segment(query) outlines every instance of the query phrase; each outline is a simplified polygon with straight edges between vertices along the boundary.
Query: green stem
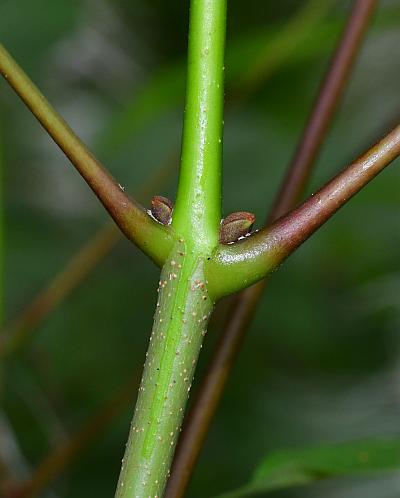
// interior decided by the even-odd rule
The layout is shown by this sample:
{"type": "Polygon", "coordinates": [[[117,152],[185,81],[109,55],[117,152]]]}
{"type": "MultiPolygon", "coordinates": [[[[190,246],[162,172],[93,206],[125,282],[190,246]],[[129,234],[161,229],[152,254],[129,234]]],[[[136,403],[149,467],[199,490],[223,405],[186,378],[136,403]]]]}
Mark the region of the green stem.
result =
{"type": "Polygon", "coordinates": [[[195,367],[213,304],[208,295],[205,284],[202,259],[188,253],[186,243],[178,242],[162,272],[159,288],[160,293],[144,372],[129,439],[124,458],[116,496],[122,498],[162,496],[172,461],[173,454],[183,417],[185,407],[193,377],[195,367]]]}
{"type": "Polygon", "coordinates": [[[191,7],[189,35],[187,89],[180,174],[178,190],[173,220],[173,225],[177,232],[185,234],[188,241],[192,242],[198,249],[208,251],[217,244],[221,212],[221,171],[224,87],[224,58],[226,11],[226,0],[191,0],[191,7]]]}
{"type": "Polygon", "coordinates": [[[223,111],[223,86],[225,30],[226,22],[226,0],[192,0],[189,33],[189,52],[187,90],[180,174],[176,203],[173,216],[172,230],[177,241],[161,273],[160,291],[149,348],[133,421],[120,475],[116,496],[120,498],[134,498],[162,497],[167,480],[197,360],[213,306],[213,302],[208,295],[208,283],[205,278],[204,267],[218,243],[221,212],[221,174],[223,111]]]}

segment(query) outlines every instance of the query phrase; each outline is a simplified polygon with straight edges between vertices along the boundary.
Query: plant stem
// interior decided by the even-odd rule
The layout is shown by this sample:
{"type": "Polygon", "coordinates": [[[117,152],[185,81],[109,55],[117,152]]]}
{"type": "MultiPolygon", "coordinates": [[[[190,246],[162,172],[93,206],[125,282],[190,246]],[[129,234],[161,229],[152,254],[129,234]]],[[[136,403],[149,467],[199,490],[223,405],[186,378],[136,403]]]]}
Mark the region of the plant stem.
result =
{"type": "Polygon", "coordinates": [[[197,360],[213,306],[213,302],[208,293],[208,284],[204,275],[205,263],[218,243],[220,222],[223,109],[223,73],[226,20],[226,0],[192,0],[190,14],[188,76],[180,174],[176,204],[173,217],[172,228],[178,241],[163,268],[159,287],[160,293],[148,352],[134,417],[119,479],[116,496],[120,498],[134,498],[162,497],[167,480],[197,360]]]}
{"type": "Polygon", "coordinates": [[[160,294],[144,372],[129,439],[124,458],[116,496],[120,498],[157,496],[161,497],[168,476],[176,441],[178,436],[195,367],[213,304],[207,293],[204,280],[203,263],[201,258],[188,254],[188,248],[184,242],[179,242],[162,272],[159,289],[160,294]]]}
{"type": "Polygon", "coordinates": [[[168,229],[150,218],[143,208],[129,197],[120,186],[97,160],[50,104],[0,43],[0,72],[13,89],[27,106],[76,168],[99,199],[110,215],[125,235],[131,240],[146,254],[161,267],[173,245],[168,229]]]}
{"type": "Polygon", "coordinates": [[[376,6],[377,0],[356,0],[348,18],[347,24],[331,62],[312,110],[291,162],[272,209],[268,217],[267,224],[286,214],[299,200],[308,182],[311,171],[332,120],[357,55],[370,20],[376,6]]]}
{"type": "MultiPolygon", "coordinates": [[[[214,416],[245,336],[249,324],[256,310],[268,279],[265,279],[244,290],[232,298],[227,315],[227,319],[199,390],[196,396],[179,440],[170,479],[166,491],[166,498],[180,498],[184,495],[214,416]]],[[[267,220],[274,221],[295,206],[303,192],[322,145],[325,139],[353,65],[362,43],[363,38],[376,5],[376,0],[356,0],[351,10],[344,31],[340,38],[330,65],[321,86],[307,122],[272,209],[267,220]]],[[[293,37],[292,30],[285,28],[285,36],[293,37]]],[[[297,20],[290,21],[290,26],[298,26],[297,20]]],[[[302,30],[295,29],[295,33],[304,31],[304,25],[302,30]]]]}
{"type": "Polygon", "coordinates": [[[220,246],[209,262],[206,274],[210,284],[209,289],[214,299],[233,293],[260,280],[277,267],[335,213],[397,157],[400,153],[400,124],[390,132],[390,133],[353,163],[346,168],[300,206],[268,227],[263,229],[244,240],[228,246],[220,246]]]}
{"type": "Polygon", "coordinates": [[[189,37],[187,88],[179,183],[173,219],[173,226],[178,233],[186,234],[187,241],[191,240],[198,248],[207,252],[217,244],[221,214],[221,176],[224,80],[224,60],[226,9],[226,0],[192,0],[191,5],[189,37]]]}

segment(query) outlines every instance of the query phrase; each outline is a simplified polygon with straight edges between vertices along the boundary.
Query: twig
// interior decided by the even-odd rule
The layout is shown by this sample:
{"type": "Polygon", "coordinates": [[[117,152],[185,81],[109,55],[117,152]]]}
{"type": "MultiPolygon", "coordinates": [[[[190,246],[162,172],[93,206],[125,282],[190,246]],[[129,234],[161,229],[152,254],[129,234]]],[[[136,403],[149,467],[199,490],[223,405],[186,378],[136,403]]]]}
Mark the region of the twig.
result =
{"type": "Polygon", "coordinates": [[[220,246],[209,262],[207,272],[211,292],[215,299],[233,293],[262,279],[279,265],[335,213],[397,157],[400,153],[400,124],[390,132],[390,133],[358,159],[346,168],[300,206],[274,223],[242,241],[226,246],[220,246]]]}
{"type": "Polygon", "coordinates": [[[370,19],[375,8],[377,0],[357,0],[350,14],[347,25],[344,31],[339,44],[330,64],[330,69],[325,77],[309,118],[294,155],[273,207],[269,215],[267,225],[289,211],[300,198],[308,182],[310,174],[330,125],[353,66],[370,19]]]}
{"type": "Polygon", "coordinates": [[[124,188],[118,184],[97,160],[45,98],[2,45],[0,45],[0,72],[9,84],[31,111],[76,168],[124,234],[161,267],[170,250],[172,242],[167,229],[148,216],[147,212],[124,192],[124,188]]]}

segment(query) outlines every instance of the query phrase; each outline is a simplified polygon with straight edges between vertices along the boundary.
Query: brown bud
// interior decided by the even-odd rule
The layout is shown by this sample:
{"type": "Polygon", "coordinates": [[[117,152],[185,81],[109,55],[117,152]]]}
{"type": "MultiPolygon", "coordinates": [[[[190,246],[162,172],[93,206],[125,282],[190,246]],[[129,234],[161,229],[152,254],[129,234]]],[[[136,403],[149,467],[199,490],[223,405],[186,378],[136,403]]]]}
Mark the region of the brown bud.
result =
{"type": "Polygon", "coordinates": [[[220,228],[220,243],[225,244],[236,241],[241,237],[246,235],[250,232],[255,220],[254,214],[247,212],[236,212],[231,214],[222,220],[220,228]]]}
{"type": "Polygon", "coordinates": [[[171,221],[172,217],[173,207],[173,203],[168,198],[161,196],[153,196],[151,202],[151,213],[158,221],[164,225],[169,225],[171,221]]]}

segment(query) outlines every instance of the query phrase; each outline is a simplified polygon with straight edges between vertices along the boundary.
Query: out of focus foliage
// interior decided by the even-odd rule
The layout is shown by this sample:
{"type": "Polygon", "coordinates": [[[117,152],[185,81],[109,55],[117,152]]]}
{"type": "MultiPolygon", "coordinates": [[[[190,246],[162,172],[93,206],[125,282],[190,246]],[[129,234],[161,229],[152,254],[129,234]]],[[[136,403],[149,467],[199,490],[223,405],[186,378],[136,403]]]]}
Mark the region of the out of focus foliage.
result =
{"type": "MultiPolygon", "coordinates": [[[[400,433],[400,172],[398,160],[298,251],[271,280],[254,321],[192,481],[189,497],[204,498],[244,484],[263,455],[276,450],[369,437],[398,437],[400,433]]],[[[0,7],[0,39],[79,134],[126,188],[135,194],[156,169],[167,163],[179,146],[183,110],[188,1],[136,0],[2,0],[0,7]]],[[[15,477],[26,477],[47,453],[65,441],[134,375],[140,375],[151,325],[158,271],[133,247],[124,240],[43,324],[30,340],[1,366],[1,438],[11,437],[8,455],[15,477]]],[[[287,26],[306,1],[284,0],[277,2],[230,0],[227,51],[227,110],[225,124],[224,213],[243,209],[255,212],[260,226],[288,163],[351,2],[334,0],[323,12],[303,18],[303,31],[293,22],[292,31],[287,26]],[[254,84],[244,85],[256,62],[263,67],[254,84]]],[[[2,82],[0,92],[5,226],[5,316],[16,316],[26,302],[52,277],[107,218],[88,188],[12,92],[2,82]]],[[[400,40],[400,6],[397,0],[382,0],[314,175],[309,193],[341,168],[399,120],[400,40]]],[[[130,403],[51,487],[55,497],[113,496],[136,393],[133,389],[130,403]]],[[[361,481],[354,479],[269,495],[279,497],[398,497],[400,478],[396,476],[361,481]]],[[[201,358],[197,382],[201,377],[226,309],[220,304],[201,358]]],[[[173,196],[177,177],[173,172],[159,194],[173,196]]]]}

